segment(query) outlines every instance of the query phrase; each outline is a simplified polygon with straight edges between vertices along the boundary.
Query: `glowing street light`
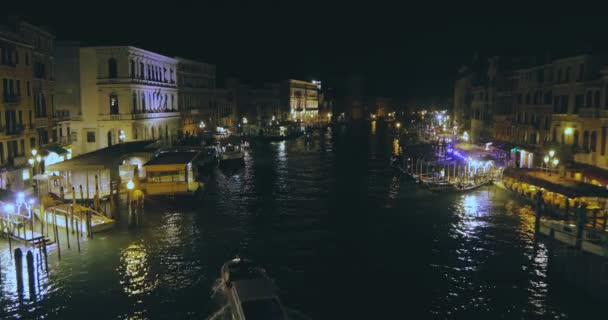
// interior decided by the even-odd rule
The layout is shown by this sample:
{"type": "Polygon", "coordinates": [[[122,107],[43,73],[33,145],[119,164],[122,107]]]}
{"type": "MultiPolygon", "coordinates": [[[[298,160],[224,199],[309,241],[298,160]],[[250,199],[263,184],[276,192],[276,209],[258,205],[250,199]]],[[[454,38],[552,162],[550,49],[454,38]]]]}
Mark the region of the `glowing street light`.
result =
{"type": "Polygon", "coordinates": [[[36,149],[32,149],[31,152],[32,156],[35,157],[37,153],[37,150],[36,149]]]}
{"type": "Polygon", "coordinates": [[[558,165],[559,161],[557,158],[555,159],[553,159],[553,165],[556,166],[558,165]]]}
{"type": "Polygon", "coordinates": [[[467,131],[465,131],[463,135],[463,140],[466,142],[470,141],[469,140],[469,135],[467,131]]]}
{"type": "Polygon", "coordinates": [[[564,133],[567,135],[569,135],[573,133],[573,128],[569,127],[568,127],[564,129],[564,133]]]}
{"type": "Polygon", "coordinates": [[[32,166],[33,166],[35,160],[33,158],[29,158],[31,159],[28,159],[28,163],[32,166]]]}
{"type": "Polygon", "coordinates": [[[205,125],[204,121],[202,121],[199,123],[199,127],[200,129],[204,129],[206,125],[205,125]]]}
{"type": "Polygon", "coordinates": [[[550,150],[549,153],[549,155],[552,159],[555,155],[555,151],[554,150],[550,150]]]}
{"type": "Polygon", "coordinates": [[[547,156],[545,156],[543,160],[545,164],[546,165],[549,161],[549,157],[547,156]]]}
{"type": "Polygon", "coordinates": [[[129,180],[127,184],[127,186],[126,184],[128,190],[132,190],[134,188],[134,184],[133,180],[129,180]]]}
{"type": "Polygon", "coordinates": [[[396,125],[397,128],[399,129],[401,127],[401,123],[397,122],[396,125]]]}
{"type": "Polygon", "coordinates": [[[42,161],[42,157],[39,155],[37,155],[35,159],[36,159],[37,162],[41,162],[42,161]]]}
{"type": "Polygon", "coordinates": [[[247,118],[245,117],[243,117],[242,122],[243,124],[247,124],[248,122],[247,118]]]}

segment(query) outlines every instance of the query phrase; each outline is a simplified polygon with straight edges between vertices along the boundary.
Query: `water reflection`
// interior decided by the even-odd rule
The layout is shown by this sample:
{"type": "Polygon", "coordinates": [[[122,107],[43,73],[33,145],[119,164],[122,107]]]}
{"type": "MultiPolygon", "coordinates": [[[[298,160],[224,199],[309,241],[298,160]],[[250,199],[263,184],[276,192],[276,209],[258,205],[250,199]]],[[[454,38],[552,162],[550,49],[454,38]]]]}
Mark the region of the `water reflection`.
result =
{"type": "Polygon", "coordinates": [[[394,138],[396,139],[393,139],[392,151],[393,155],[395,155],[397,156],[401,154],[401,151],[400,142],[398,138],[394,138]]]}
{"type": "Polygon", "coordinates": [[[126,293],[131,297],[141,297],[146,295],[153,291],[157,285],[157,281],[150,272],[150,263],[146,247],[140,243],[132,243],[122,250],[121,254],[120,263],[118,271],[121,277],[120,282],[125,293],[126,293]]]}

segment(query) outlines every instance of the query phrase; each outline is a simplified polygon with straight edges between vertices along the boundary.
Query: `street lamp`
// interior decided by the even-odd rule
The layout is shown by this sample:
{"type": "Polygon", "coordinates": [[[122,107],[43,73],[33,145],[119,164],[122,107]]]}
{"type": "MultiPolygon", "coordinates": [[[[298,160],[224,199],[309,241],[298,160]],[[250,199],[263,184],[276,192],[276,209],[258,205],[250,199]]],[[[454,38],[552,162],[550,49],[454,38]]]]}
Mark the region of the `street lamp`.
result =
{"type": "Polygon", "coordinates": [[[555,159],[553,159],[553,164],[555,168],[558,164],[559,162],[559,160],[557,158],[555,159]]]}
{"type": "Polygon", "coordinates": [[[126,137],[124,130],[120,130],[119,133],[119,139],[120,143],[123,143],[125,141],[126,137]]]}
{"type": "Polygon", "coordinates": [[[549,168],[548,167],[549,157],[547,156],[545,156],[543,160],[545,165],[545,169],[549,168]]]}
{"type": "Polygon", "coordinates": [[[32,156],[35,157],[37,153],[37,150],[36,149],[32,149],[31,152],[32,156]]]}
{"type": "Polygon", "coordinates": [[[554,150],[550,150],[549,153],[549,155],[552,159],[555,155],[555,151],[554,150]]]}
{"type": "Polygon", "coordinates": [[[569,135],[573,133],[573,128],[569,127],[568,127],[564,129],[564,133],[567,135],[569,135]]]}
{"type": "Polygon", "coordinates": [[[201,121],[199,124],[199,128],[202,129],[206,128],[205,127],[205,125],[204,121],[201,121]]]}
{"type": "Polygon", "coordinates": [[[398,129],[401,127],[401,124],[398,122],[397,121],[396,126],[398,129]]]}
{"type": "Polygon", "coordinates": [[[247,118],[245,117],[243,117],[242,122],[243,124],[247,124],[248,122],[247,118]]]}

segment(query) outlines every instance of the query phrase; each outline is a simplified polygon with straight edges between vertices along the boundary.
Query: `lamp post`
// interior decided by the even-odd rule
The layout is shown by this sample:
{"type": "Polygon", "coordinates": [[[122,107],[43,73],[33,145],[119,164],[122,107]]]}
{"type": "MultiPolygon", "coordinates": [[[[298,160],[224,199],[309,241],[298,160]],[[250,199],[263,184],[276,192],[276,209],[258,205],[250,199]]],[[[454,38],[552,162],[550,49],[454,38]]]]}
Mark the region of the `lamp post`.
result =
{"type": "Polygon", "coordinates": [[[551,171],[555,169],[557,166],[560,160],[555,157],[555,150],[550,150],[547,155],[543,158],[543,160],[545,164],[545,168],[548,172],[550,176],[551,175],[551,171]],[[553,167],[549,168],[549,166],[550,165],[553,167]]]}

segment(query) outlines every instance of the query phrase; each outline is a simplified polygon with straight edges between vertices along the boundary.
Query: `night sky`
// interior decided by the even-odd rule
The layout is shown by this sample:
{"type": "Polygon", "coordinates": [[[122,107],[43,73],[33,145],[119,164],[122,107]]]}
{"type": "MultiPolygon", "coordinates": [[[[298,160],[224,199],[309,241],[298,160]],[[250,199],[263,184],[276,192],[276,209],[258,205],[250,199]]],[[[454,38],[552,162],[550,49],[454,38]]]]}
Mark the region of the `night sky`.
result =
{"type": "MultiPolygon", "coordinates": [[[[407,6],[393,7],[373,1],[361,6],[348,2],[338,5],[325,2],[301,1],[285,4],[281,1],[250,4],[232,1],[210,4],[202,2],[179,5],[177,1],[169,1],[164,7],[151,1],[136,4],[96,2],[90,7],[99,7],[98,11],[83,10],[79,15],[73,6],[64,6],[48,1],[40,5],[4,10],[23,17],[35,24],[51,26],[59,40],[77,40],[85,44],[130,44],[169,55],[186,57],[216,64],[220,78],[229,74],[254,83],[292,78],[307,79],[315,78],[330,79],[346,75],[360,75],[365,76],[369,92],[389,96],[424,98],[432,96],[449,97],[452,93],[451,85],[459,66],[470,61],[476,51],[482,56],[498,54],[525,54],[544,55],[547,51],[556,56],[592,49],[597,51],[606,49],[604,16],[567,16],[568,12],[554,12],[547,9],[506,11],[490,5],[484,13],[478,8],[427,8],[407,6]]],[[[90,6],[82,2],[84,8],[90,6]]]]}

